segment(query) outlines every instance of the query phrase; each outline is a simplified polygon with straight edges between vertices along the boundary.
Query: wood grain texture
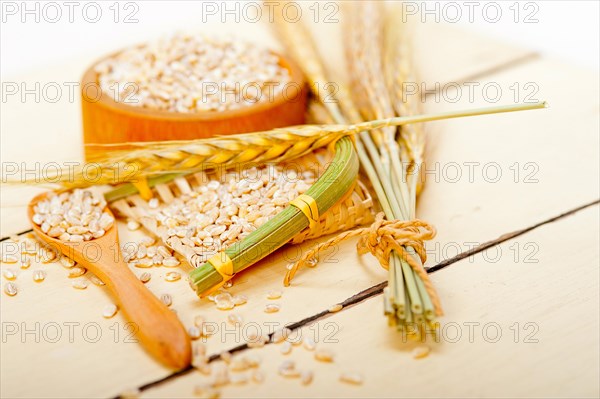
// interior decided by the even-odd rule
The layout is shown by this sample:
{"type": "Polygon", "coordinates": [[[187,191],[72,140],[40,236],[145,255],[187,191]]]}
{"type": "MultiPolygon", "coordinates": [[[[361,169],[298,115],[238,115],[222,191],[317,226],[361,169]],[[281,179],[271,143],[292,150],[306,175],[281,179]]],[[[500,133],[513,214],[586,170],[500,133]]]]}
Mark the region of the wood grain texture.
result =
{"type": "MultiPolygon", "coordinates": [[[[600,206],[595,206],[553,224],[547,225],[489,251],[464,260],[431,276],[445,300],[446,316],[441,319],[439,342],[428,342],[433,351],[425,359],[413,359],[411,351],[422,343],[402,342],[401,336],[385,325],[380,295],[301,329],[303,335],[318,340],[318,347],[331,349],[336,356],[333,364],[315,361],[312,353],[296,346],[290,355],[281,355],[279,343],[248,351],[262,358],[261,368],[266,374],[265,383],[226,387],[221,391],[224,397],[576,397],[597,397],[599,393],[598,378],[599,288],[598,268],[599,248],[588,243],[600,239],[598,221],[600,206]],[[277,374],[277,367],[287,359],[295,360],[298,369],[315,371],[314,383],[303,387],[297,379],[284,378],[277,374]],[[361,387],[338,382],[340,373],[358,371],[366,380],[361,387]],[[515,248],[523,248],[526,244],[537,245],[537,251],[529,256],[517,255],[515,248]],[[561,245],[556,245],[556,236],[562,237],[561,245]]],[[[144,391],[143,398],[189,397],[196,386],[207,382],[209,378],[196,371],[144,391]]]]}

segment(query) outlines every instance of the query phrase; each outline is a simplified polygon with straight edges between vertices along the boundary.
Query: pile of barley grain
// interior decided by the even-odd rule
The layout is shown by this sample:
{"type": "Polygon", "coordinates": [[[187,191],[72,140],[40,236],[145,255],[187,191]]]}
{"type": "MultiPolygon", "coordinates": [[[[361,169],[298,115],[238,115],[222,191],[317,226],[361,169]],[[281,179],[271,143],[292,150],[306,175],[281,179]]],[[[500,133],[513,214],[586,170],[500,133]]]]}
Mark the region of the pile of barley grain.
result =
{"type": "Polygon", "coordinates": [[[274,166],[267,166],[259,168],[252,168],[242,172],[245,177],[231,176],[224,184],[217,180],[212,180],[195,188],[192,192],[179,196],[170,204],[161,206],[158,200],[154,199],[149,202],[152,215],[156,219],[158,231],[162,230],[166,234],[160,234],[171,247],[176,242],[190,247],[205,260],[234,243],[244,238],[285,208],[291,200],[307,191],[316,179],[315,173],[311,170],[300,173],[274,166]]]}
{"type": "Polygon", "coordinates": [[[102,237],[114,222],[113,216],[104,211],[106,207],[106,201],[102,195],[90,190],[76,189],[71,192],[66,192],[58,194],[52,192],[48,194],[47,198],[37,203],[34,208],[33,222],[40,226],[41,231],[49,236],[63,241],[80,242],[102,237]]]}
{"type": "Polygon", "coordinates": [[[148,44],[127,49],[113,57],[102,61],[95,68],[102,91],[111,95],[113,99],[133,106],[180,113],[191,113],[205,111],[221,111],[235,109],[261,102],[268,102],[284,89],[284,85],[290,82],[290,77],[287,69],[279,65],[279,58],[268,50],[249,43],[231,40],[217,40],[206,37],[181,34],[176,34],[148,44]]]}

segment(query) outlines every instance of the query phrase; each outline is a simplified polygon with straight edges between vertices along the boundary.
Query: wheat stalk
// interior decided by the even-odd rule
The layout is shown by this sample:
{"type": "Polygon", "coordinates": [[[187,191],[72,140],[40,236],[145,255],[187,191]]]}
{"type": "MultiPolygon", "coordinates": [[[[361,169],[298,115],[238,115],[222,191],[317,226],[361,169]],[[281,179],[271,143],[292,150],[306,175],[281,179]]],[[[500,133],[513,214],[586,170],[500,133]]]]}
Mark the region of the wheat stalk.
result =
{"type": "MultiPolygon", "coordinates": [[[[384,56],[383,29],[384,31],[382,5],[378,3],[364,2],[347,8],[348,22],[354,29],[355,34],[354,39],[347,42],[347,54],[354,86],[360,88],[354,97],[362,107],[360,111],[364,117],[390,117],[396,115],[386,80],[386,71],[383,64],[384,56]],[[366,101],[362,100],[362,92],[366,93],[366,101]]],[[[379,136],[385,145],[379,147],[382,151],[377,151],[377,147],[366,145],[372,158],[392,209],[392,212],[386,214],[388,219],[410,220],[415,211],[410,208],[410,195],[406,180],[406,168],[400,163],[400,151],[396,139],[396,128],[388,128],[379,136]]],[[[385,292],[386,302],[390,302],[392,311],[385,309],[392,324],[404,324],[411,312],[422,314],[427,311],[432,316],[431,300],[423,285],[405,260],[396,252],[390,257],[389,278],[389,289],[385,292]]],[[[407,248],[408,253],[413,249],[407,248]]]]}
{"type": "MultiPolygon", "coordinates": [[[[385,55],[386,77],[391,94],[393,105],[397,115],[404,116],[421,114],[423,107],[418,74],[413,62],[411,43],[409,39],[409,27],[407,23],[402,23],[402,10],[399,5],[393,4],[387,9],[385,24],[385,55]],[[408,95],[406,89],[409,84],[417,89],[415,93],[408,95]]],[[[406,163],[407,179],[410,193],[409,198],[411,202],[409,207],[413,212],[410,217],[414,219],[414,210],[416,206],[416,197],[421,190],[424,182],[418,175],[424,161],[425,143],[425,133],[423,124],[412,124],[399,128],[397,138],[402,156],[406,163]]]]}
{"type": "MultiPolygon", "coordinates": [[[[152,177],[159,181],[173,179],[172,173],[183,174],[203,170],[255,163],[275,163],[299,157],[319,148],[329,145],[344,137],[371,130],[416,123],[469,116],[518,111],[546,107],[545,103],[493,107],[406,117],[397,117],[354,124],[314,125],[304,125],[277,129],[265,132],[250,133],[187,141],[141,142],[122,143],[136,150],[107,151],[93,163],[88,163],[76,168],[60,170],[51,175],[47,173],[43,177],[26,174],[27,179],[2,177],[3,183],[12,184],[35,184],[60,183],[67,188],[106,184],[112,184],[129,181],[135,182],[142,177],[152,177]]],[[[110,148],[111,146],[96,145],[100,148],[110,148]]]]}
{"type": "MultiPolygon", "coordinates": [[[[354,101],[354,105],[343,88],[331,96],[340,102],[323,102],[336,123],[345,123],[349,120],[359,125],[360,119],[390,118],[401,112],[408,113],[407,106],[401,102],[403,93],[398,91],[405,76],[395,76],[396,84],[391,87],[386,80],[386,71],[382,64],[383,60],[396,62],[405,55],[401,48],[395,51],[383,47],[382,33],[383,27],[381,5],[371,2],[361,3],[352,3],[353,8],[347,9],[350,18],[345,30],[350,36],[346,43],[346,51],[354,101]],[[388,91],[388,87],[392,88],[393,96],[388,91]]],[[[389,125],[360,132],[355,143],[361,164],[372,183],[383,210],[388,219],[414,219],[416,199],[416,189],[410,190],[406,181],[408,169],[400,164],[400,153],[396,135],[397,128],[388,128],[389,125]]],[[[400,255],[394,252],[390,258],[389,275],[389,284],[384,293],[384,309],[391,323],[401,328],[414,322],[420,326],[433,321],[436,315],[441,314],[441,308],[433,306],[432,299],[423,281],[400,255]]],[[[278,20],[279,30],[296,60],[306,72],[310,82],[325,81],[325,73],[314,44],[301,23],[289,24],[278,20]]],[[[420,164],[422,160],[423,137],[419,130],[415,130],[404,137],[398,134],[404,158],[420,164]]],[[[420,261],[412,247],[407,246],[406,251],[420,266],[420,261]]],[[[409,76],[410,71],[401,71],[409,76]]],[[[386,46],[391,42],[386,39],[386,46]]]]}

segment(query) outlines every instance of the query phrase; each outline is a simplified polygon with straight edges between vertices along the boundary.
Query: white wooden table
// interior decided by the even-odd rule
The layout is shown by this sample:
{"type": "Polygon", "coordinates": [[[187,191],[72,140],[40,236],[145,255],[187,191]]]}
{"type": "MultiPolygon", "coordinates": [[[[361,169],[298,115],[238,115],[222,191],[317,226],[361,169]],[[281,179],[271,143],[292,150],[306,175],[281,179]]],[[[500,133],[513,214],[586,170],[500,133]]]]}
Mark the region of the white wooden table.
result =
{"type": "MultiPolygon", "coordinates": [[[[237,277],[232,292],[248,295],[248,304],[236,310],[247,321],[263,327],[295,323],[305,334],[319,332],[319,345],[330,348],[337,354],[334,364],[315,363],[310,353],[295,347],[292,356],[301,367],[314,369],[315,381],[306,387],[277,375],[277,367],[284,359],[277,344],[251,350],[261,356],[266,382],[224,387],[224,397],[480,397],[599,396],[599,205],[599,110],[597,73],[572,67],[525,50],[438,25],[422,26],[417,33],[418,64],[427,83],[472,82],[497,84],[505,90],[499,103],[514,103],[511,85],[534,82],[540,90],[534,96],[550,102],[549,110],[429,123],[428,160],[431,174],[419,202],[418,216],[435,224],[439,234],[428,246],[428,267],[443,262],[444,267],[431,274],[445,307],[440,343],[433,343],[431,355],[418,361],[411,357],[412,343],[403,343],[399,334],[386,327],[380,290],[387,275],[372,256],[357,257],[353,241],[342,244],[334,262],[301,271],[281,299],[281,312],[265,315],[266,291],[280,289],[290,248],[285,248],[237,277]],[[361,387],[337,382],[340,371],[360,371],[366,379],[361,387]],[[488,240],[491,248],[460,260],[450,258],[488,240]],[[337,314],[324,312],[336,302],[350,304],[337,314]],[[532,227],[506,241],[498,239],[509,232],[532,227]]],[[[112,397],[132,388],[142,388],[142,397],[188,397],[208,378],[193,370],[175,374],[153,361],[137,344],[128,342],[121,314],[110,320],[102,319],[102,308],[112,301],[103,287],[91,286],[85,291],[71,289],[65,269],[56,263],[36,264],[18,273],[19,294],[13,298],[0,294],[1,326],[1,397],[112,397]],[[35,285],[30,276],[35,269],[45,269],[49,274],[45,282],[35,285]]],[[[9,101],[2,105],[2,161],[63,161],[80,157],[81,145],[77,103],[38,104],[9,101]]],[[[197,298],[184,280],[168,284],[161,278],[165,271],[156,269],[148,287],[154,294],[172,293],[177,314],[187,327],[198,314],[218,324],[220,332],[206,341],[210,355],[241,346],[244,337],[223,330],[228,314],[197,298]]],[[[2,187],[2,237],[28,229],[24,207],[37,188],[2,187]]],[[[22,81],[76,81],[91,58],[54,70],[42,70],[22,77],[22,81]]],[[[438,102],[432,94],[426,102],[427,111],[459,109],[490,105],[482,96],[463,96],[454,104],[443,100],[454,96],[450,87],[438,102]]],[[[326,40],[318,41],[331,61],[332,70],[342,74],[341,49],[333,44],[342,37],[335,26],[318,26],[326,40]]],[[[122,240],[134,240],[136,235],[120,227],[122,240]]],[[[253,26],[258,36],[270,40],[263,27],[253,26]]],[[[19,267],[2,263],[1,269],[19,267]]]]}

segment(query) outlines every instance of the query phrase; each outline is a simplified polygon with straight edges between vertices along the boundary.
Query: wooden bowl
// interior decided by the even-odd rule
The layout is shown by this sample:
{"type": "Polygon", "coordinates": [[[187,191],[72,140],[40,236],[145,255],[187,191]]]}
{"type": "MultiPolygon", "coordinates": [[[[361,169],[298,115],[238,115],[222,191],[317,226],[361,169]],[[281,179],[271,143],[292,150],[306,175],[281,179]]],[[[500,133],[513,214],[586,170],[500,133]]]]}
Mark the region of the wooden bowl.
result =
{"type": "MultiPolygon", "coordinates": [[[[101,91],[95,65],[89,68],[82,78],[81,89],[83,132],[85,144],[111,144],[140,141],[188,140],[213,136],[266,130],[304,123],[308,90],[302,73],[298,66],[282,55],[276,54],[279,58],[281,66],[289,70],[290,84],[287,95],[282,91],[267,101],[233,110],[189,113],[181,113],[138,107],[115,101],[111,95],[101,91]]],[[[90,157],[94,152],[86,147],[86,157],[90,157]]],[[[114,57],[118,53],[108,56],[114,57]]]]}

